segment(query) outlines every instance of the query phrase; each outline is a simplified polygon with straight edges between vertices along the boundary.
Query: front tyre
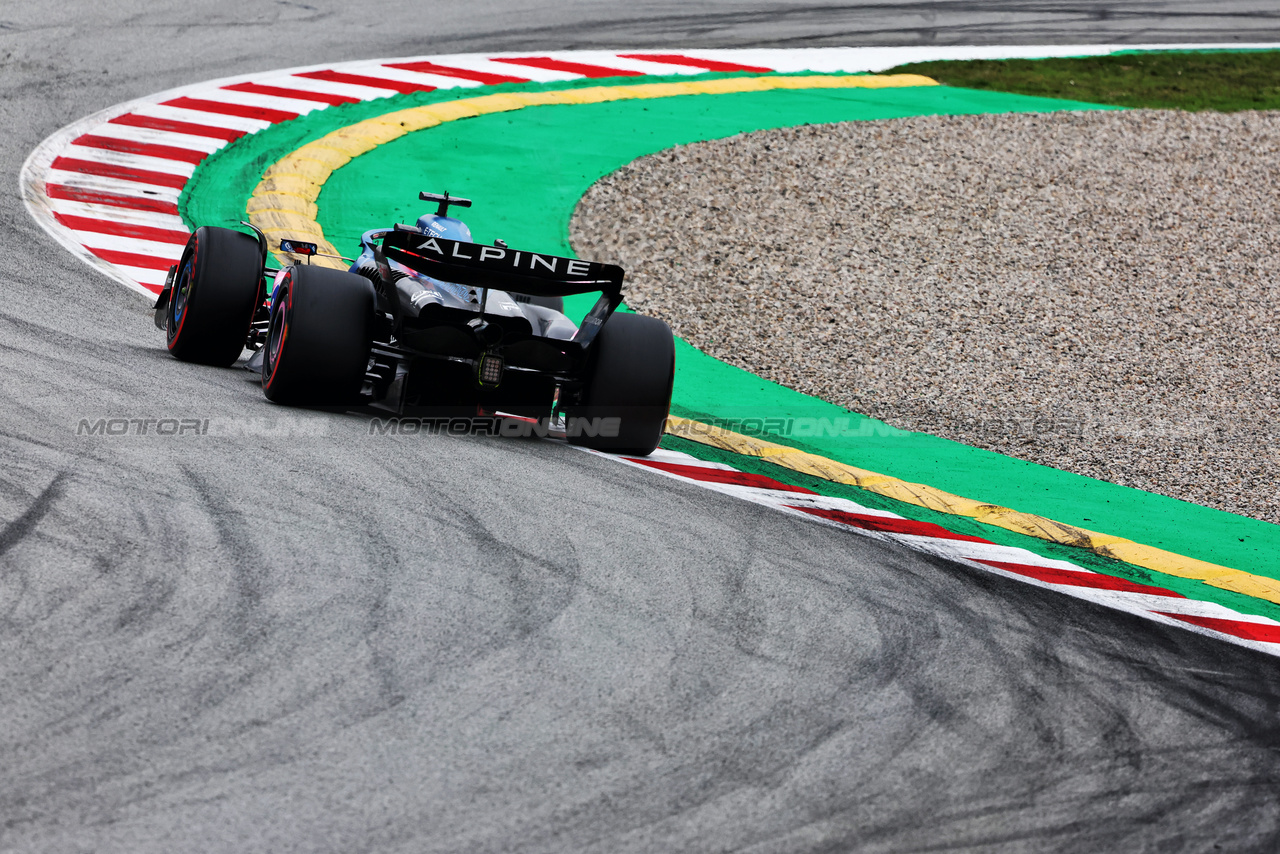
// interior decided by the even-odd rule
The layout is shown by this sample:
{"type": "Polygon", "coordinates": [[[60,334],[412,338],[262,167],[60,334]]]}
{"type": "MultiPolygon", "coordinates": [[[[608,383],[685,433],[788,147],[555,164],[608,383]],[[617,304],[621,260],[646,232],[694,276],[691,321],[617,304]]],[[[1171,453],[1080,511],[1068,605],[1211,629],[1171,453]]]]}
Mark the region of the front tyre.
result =
{"type": "Polygon", "coordinates": [[[590,347],[594,355],[581,402],[568,413],[577,421],[570,425],[569,439],[572,443],[607,452],[645,456],[655,450],[662,436],[669,411],[674,377],[675,356],[673,335],[666,323],[655,318],[630,313],[615,313],[609,317],[590,347]]]}
{"type": "Polygon", "coordinates": [[[306,265],[289,267],[279,275],[272,296],[272,307],[262,367],[262,387],[267,398],[279,403],[319,405],[346,405],[358,403],[371,352],[375,302],[374,288],[366,277],[339,270],[306,265]]]}
{"type": "Polygon", "coordinates": [[[198,228],[190,238],[184,251],[170,296],[166,320],[167,348],[179,360],[229,367],[243,351],[254,313],[261,300],[262,258],[258,242],[251,236],[229,229],[205,226],[198,228]]]}

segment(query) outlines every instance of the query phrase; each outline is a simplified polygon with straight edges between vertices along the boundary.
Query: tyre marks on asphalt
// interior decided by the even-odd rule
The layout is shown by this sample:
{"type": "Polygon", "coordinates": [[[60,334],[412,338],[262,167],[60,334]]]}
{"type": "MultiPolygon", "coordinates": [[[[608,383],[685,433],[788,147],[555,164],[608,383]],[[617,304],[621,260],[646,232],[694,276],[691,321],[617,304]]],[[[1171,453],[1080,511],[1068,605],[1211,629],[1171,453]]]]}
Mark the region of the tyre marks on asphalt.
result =
{"type": "Polygon", "coordinates": [[[659,449],[648,458],[616,458],[627,464],[871,538],[897,543],[913,550],[948,559],[975,569],[1045,588],[1168,625],[1176,626],[1273,655],[1280,655],[1280,623],[1261,616],[1244,614],[1215,603],[1188,598],[1177,592],[1097,572],[1013,546],[1000,545],[978,537],[958,534],[935,524],[904,518],[887,511],[866,507],[848,499],[829,496],[720,463],[709,462],[681,452],[659,449]]]}
{"type": "Polygon", "coordinates": [[[6,553],[32,533],[41,521],[53,508],[62,495],[67,475],[66,470],[58,473],[32,502],[23,513],[0,530],[0,557],[6,553]]]}

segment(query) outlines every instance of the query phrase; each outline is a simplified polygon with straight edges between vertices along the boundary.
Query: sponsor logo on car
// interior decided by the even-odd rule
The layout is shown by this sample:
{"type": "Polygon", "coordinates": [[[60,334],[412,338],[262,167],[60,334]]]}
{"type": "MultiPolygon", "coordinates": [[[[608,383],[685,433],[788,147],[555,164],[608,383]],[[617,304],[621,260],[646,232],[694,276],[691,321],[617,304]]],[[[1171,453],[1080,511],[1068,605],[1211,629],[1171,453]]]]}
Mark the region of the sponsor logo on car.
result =
{"type": "Polygon", "coordinates": [[[504,265],[514,272],[539,273],[577,277],[585,277],[591,272],[591,262],[500,247],[461,242],[432,236],[418,243],[415,248],[444,262],[473,261],[495,266],[504,265]]]}

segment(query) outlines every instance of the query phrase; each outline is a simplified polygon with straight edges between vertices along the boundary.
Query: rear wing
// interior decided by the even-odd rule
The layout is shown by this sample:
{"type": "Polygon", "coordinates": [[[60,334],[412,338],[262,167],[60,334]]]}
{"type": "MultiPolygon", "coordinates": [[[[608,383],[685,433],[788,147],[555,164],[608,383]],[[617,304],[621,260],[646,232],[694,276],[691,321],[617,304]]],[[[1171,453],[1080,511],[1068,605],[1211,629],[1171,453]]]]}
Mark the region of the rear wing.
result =
{"type": "Polygon", "coordinates": [[[622,300],[621,288],[625,272],[618,266],[514,249],[503,246],[489,246],[425,234],[416,229],[398,228],[381,234],[383,241],[381,247],[375,247],[374,256],[381,270],[387,260],[393,260],[427,277],[470,287],[499,290],[535,296],[559,297],[600,291],[602,296],[585,318],[574,340],[586,345],[622,300]]]}

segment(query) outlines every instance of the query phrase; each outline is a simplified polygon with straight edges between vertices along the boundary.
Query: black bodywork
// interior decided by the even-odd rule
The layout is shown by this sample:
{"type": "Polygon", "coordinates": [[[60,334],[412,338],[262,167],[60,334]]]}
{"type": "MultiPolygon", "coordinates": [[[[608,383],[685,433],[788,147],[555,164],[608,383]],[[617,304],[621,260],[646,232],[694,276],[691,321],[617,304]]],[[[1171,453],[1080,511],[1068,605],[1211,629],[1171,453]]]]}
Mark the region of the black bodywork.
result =
{"type": "Polygon", "coordinates": [[[382,333],[373,343],[373,363],[370,372],[370,399],[398,412],[417,407],[447,407],[539,417],[548,415],[554,405],[573,402],[588,370],[592,341],[622,300],[623,269],[616,266],[434,236],[415,227],[401,226],[372,236],[382,241],[374,246],[378,313],[383,314],[382,333]],[[512,297],[555,298],[599,291],[600,297],[577,328],[559,311],[512,297]]]}

